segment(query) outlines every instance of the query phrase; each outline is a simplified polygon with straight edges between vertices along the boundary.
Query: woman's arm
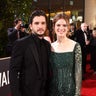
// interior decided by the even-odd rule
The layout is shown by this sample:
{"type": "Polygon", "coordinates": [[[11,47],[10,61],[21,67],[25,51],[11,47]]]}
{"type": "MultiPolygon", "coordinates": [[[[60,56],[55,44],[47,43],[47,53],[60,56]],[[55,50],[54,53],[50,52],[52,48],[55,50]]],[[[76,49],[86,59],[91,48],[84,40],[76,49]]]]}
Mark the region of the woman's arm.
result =
{"type": "Polygon", "coordinates": [[[75,49],[75,77],[76,87],[75,96],[82,96],[80,94],[81,90],[82,80],[82,57],[81,48],[79,44],[77,42],[75,49]]]}

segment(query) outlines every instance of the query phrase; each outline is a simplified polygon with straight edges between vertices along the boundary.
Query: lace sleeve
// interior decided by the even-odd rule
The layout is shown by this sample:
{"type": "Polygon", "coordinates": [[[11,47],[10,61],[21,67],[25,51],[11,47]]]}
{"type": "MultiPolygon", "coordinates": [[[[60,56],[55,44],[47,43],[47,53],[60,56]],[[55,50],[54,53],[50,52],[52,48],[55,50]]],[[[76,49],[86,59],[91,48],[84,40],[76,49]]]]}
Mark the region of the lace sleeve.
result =
{"type": "Polygon", "coordinates": [[[82,65],[82,57],[81,48],[79,44],[77,42],[75,49],[75,75],[76,83],[76,87],[75,96],[80,96],[81,87],[82,81],[82,67],[81,69],[82,65]]]}

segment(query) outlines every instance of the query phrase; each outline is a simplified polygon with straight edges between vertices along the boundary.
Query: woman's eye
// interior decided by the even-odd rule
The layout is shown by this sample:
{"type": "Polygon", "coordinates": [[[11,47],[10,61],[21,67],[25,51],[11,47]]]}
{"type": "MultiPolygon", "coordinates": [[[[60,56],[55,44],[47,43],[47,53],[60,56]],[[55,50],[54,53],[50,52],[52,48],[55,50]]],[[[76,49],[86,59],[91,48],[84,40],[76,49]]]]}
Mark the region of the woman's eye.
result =
{"type": "Polygon", "coordinates": [[[67,25],[65,24],[62,26],[67,27],[67,25]]]}

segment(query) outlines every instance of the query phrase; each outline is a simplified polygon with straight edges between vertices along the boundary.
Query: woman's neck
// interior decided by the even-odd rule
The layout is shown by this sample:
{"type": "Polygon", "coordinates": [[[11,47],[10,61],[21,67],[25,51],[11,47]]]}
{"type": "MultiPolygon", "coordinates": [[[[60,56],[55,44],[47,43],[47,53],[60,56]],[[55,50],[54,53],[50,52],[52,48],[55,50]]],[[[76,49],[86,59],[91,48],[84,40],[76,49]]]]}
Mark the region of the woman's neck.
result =
{"type": "Polygon", "coordinates": [[[65,40],[69,40],[68,39],[67,37],[57,37],[57,38],[56,42],[59,43],[63,43],[67,41],[65,40]]]}

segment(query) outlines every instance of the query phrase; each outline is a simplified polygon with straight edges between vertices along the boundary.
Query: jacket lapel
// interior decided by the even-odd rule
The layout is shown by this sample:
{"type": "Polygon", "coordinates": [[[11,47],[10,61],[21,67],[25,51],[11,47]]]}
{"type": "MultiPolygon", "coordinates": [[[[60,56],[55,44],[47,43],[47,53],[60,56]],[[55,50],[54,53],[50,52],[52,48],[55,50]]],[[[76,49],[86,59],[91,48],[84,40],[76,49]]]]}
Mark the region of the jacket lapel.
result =
{"type": "Polygon", "coordinates": [[[40,64],[39,57],[36,46],[33,40],[33,38],[31,38],[31,43],[33,44],[30,44],[31,50],[35,59],[37,66],[40,76],[41,76],[41,71],[40,64]]]}

